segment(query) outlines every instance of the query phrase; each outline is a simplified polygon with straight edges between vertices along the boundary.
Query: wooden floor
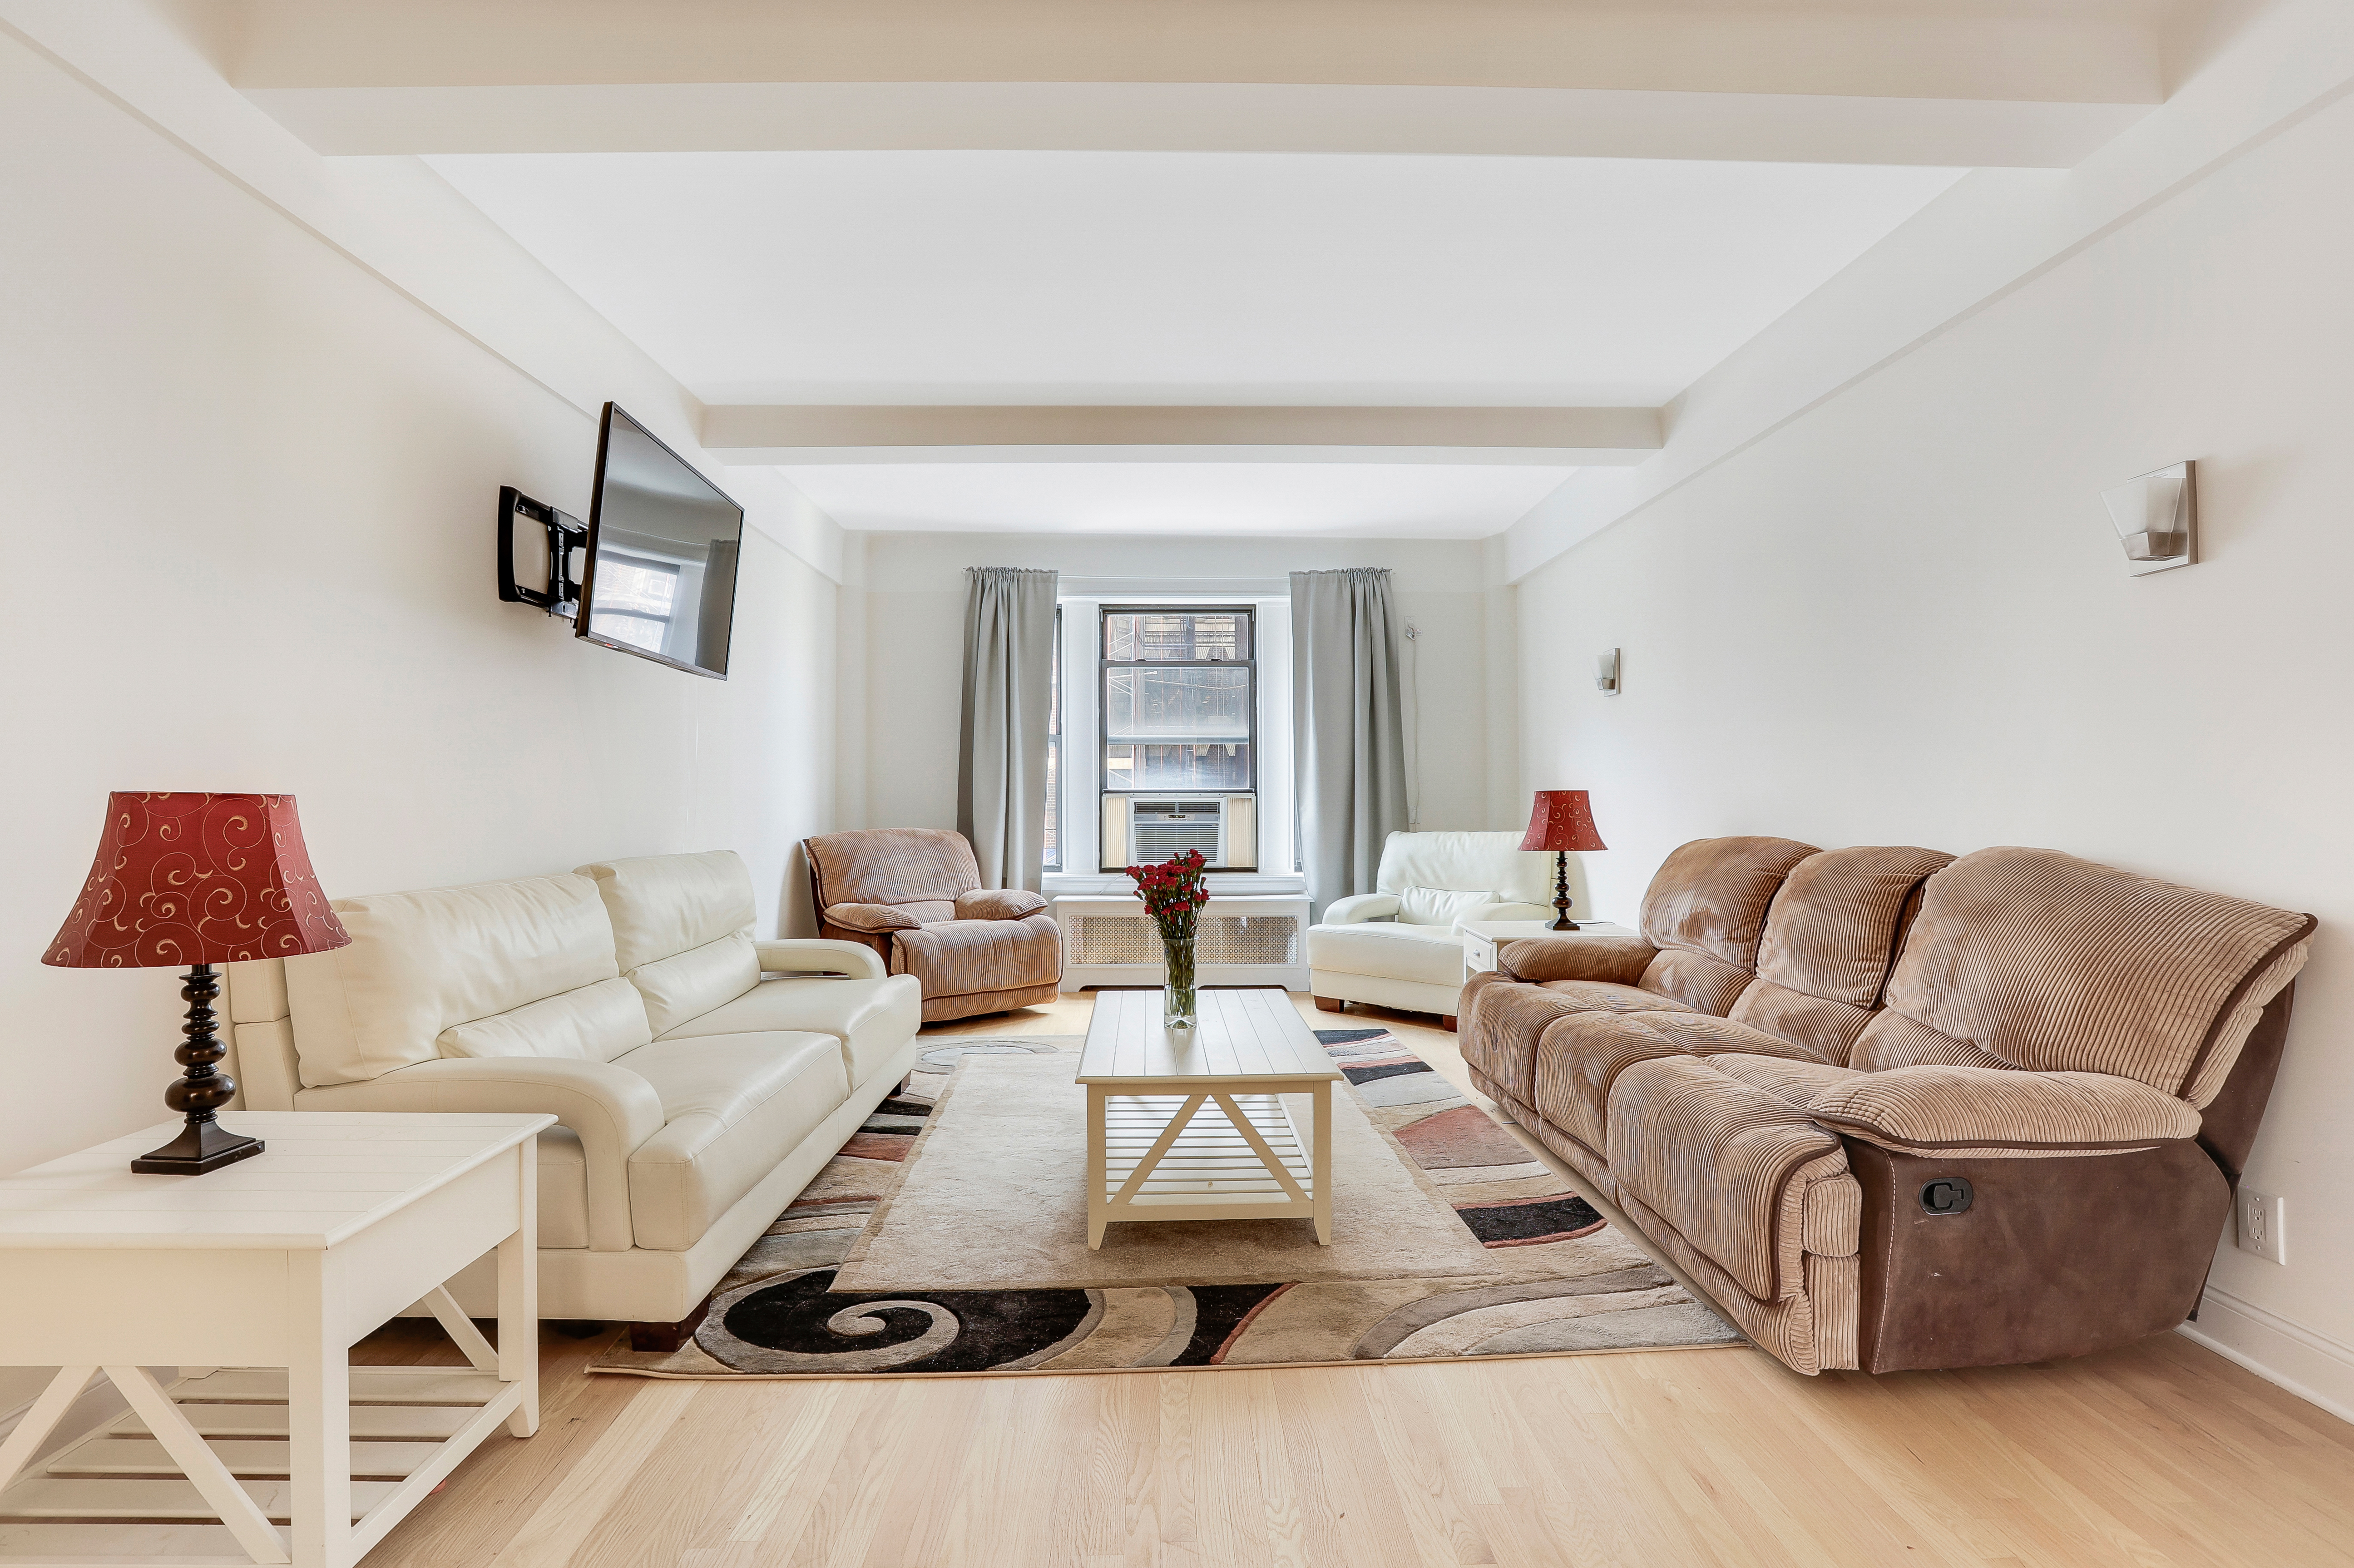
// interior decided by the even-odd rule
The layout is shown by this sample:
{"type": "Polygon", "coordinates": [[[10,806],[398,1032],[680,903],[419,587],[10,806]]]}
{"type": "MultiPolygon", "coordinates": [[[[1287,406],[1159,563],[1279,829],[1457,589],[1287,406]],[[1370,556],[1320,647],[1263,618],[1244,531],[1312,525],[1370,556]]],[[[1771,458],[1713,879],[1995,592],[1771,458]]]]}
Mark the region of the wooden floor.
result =
{"type": "MultiPolygon", "coordinates": [[[[774,1564],[897,1565],[1453,1564],[2289,1564],[2354,1563],[2354,1429],[2174,1334],[2082,1361],[1963,1373],[1799,1377],[1745,1348],[1429,1365],[728,1384],[583,1376],[582,1367],[612,1336],[574,1341],[545,1328],[546,1425],[533,1440],[494,1436],[366,1560],[369,1564],[741,1568],[774,1564]]],[[[1080,1033],[1089,1001],[1062,1003],[926,1033],[1080,1033]]],[[[370,1361],[456,1361],[436,1327],[402,1321],[365,1344],[370,1361]]],[[[1390,1025],[1451,1076],[1462,1073],[1449,1037],[1403,1014],[1351,1012],[1319,1027],[1390,1025]]]]}

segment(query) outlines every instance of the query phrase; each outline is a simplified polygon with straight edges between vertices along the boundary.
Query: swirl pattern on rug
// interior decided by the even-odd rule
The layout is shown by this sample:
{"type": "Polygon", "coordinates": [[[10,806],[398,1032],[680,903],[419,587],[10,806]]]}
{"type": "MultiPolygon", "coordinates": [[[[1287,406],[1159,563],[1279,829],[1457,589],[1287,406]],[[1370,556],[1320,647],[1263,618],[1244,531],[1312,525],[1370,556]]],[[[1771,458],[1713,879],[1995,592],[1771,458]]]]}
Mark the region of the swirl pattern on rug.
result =
{"type": "Polygon", "coordinates": [[[1739,1336],[1634,1245],[1497,1119],[1383,1028],[1317,1032],[1367,1113],[1441,1194],[1479,1245],[1554,1268],[1552,1277],[1406,1279],[1391,1278],[1106,1287],[858,1292],[833,1290],[835,1276],[912,1156],[951,1073],[969,1058],[1072,1051],[1076,1036],[949,1039],[923,1053],[905,1088],[886,1100],[722,1282],[691,1345],[674,1353],[612,1351],[593,1370],[682,1377],[773,1377],[1099,1371],[1407,1360],[1735,1344],[1739,1336]]]}

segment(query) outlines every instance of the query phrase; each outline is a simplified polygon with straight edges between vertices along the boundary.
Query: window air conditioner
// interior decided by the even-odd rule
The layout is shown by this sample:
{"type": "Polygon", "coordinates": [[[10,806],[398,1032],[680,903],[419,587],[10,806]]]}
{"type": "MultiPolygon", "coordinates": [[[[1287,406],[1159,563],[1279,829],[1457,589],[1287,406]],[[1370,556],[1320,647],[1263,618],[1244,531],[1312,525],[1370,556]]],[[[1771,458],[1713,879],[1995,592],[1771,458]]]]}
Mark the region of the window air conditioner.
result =
{"type": "Polygon", "coordinates": [[[1108,795],[1103,799],[1102,870],[1116,871],[1129,865],[1163,862],[1197,849],[1214,870],[1255,870],[1257,863],[1256,800],[1254,796],[1155,796],[1108,795]]]}

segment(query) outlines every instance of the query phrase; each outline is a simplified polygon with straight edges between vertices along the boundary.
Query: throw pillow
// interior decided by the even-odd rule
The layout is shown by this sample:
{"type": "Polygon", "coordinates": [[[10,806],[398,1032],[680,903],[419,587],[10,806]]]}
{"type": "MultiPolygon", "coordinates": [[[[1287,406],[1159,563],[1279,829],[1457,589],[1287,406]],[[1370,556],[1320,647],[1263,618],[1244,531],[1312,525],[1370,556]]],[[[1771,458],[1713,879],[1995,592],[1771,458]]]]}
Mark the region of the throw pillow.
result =
{"type": "Polygon", "coordinates": [[[1504,900],[1502,895],[1490,891],[1457,891],[1409,887],[1399,891],[1399,923],[1448,927],[1469,911],[1504,900]]]}

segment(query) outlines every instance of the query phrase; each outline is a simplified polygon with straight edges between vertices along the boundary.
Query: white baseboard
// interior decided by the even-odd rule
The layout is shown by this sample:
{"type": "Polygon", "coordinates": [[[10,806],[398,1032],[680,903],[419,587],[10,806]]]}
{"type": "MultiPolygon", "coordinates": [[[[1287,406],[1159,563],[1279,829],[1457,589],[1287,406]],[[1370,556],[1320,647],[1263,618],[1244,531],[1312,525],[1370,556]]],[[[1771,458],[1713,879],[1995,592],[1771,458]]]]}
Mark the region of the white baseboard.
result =
{"type": "Polygon", "coordinates": [[[2181,1325],[2177,1331],[2342,1420],[2354,1422],[2354,1348],[2211,1286],[2203,1297],[2199,1321],[2181,1325]]]}

